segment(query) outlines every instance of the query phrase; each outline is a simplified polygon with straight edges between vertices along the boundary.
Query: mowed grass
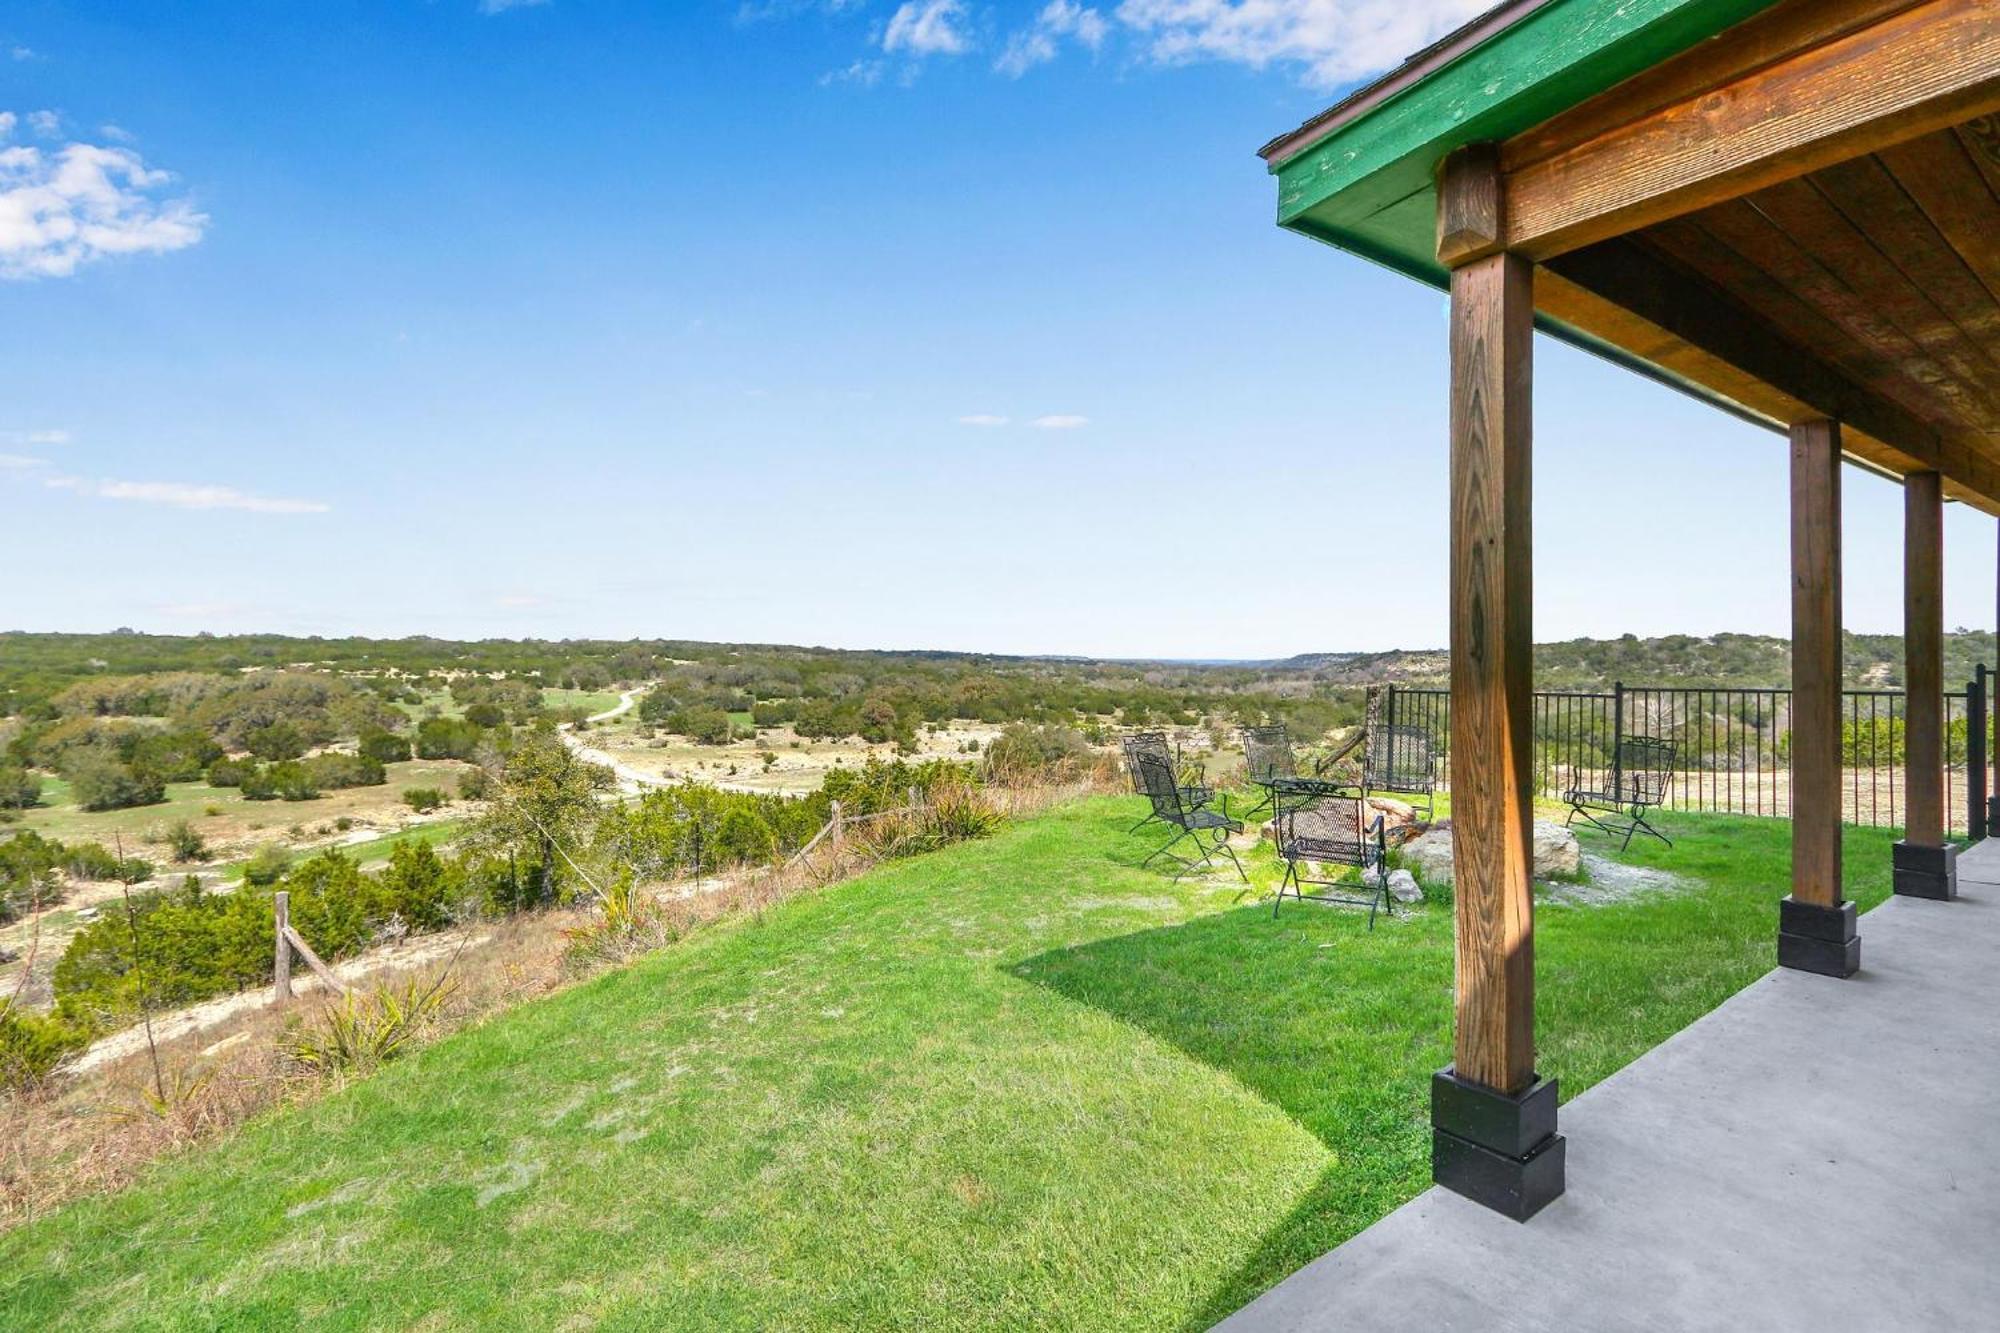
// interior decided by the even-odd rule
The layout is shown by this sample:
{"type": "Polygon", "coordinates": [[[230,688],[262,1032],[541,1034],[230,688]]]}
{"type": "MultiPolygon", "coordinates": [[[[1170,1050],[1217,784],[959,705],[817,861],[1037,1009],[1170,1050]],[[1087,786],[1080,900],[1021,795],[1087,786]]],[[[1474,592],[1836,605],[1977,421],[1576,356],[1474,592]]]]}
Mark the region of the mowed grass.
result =
{"type": "MultiPolygon", "coordinates": [[[[1442,904],[1366,928],[1362,912],[1289,905],[1274,922],[1265,892],[1277,872],[1263,847],[1249,856],[1255,892],[1223,879],[1175,884],[1138,864],[1160,835],[1128,832],[1136,802],[1103,797],[733,923],[438,1044],[365,1082],[161,1167],[132,1191],[80,1204],[0,1239],[0,1326],[31,1328],[1006,1328],[1201,1328],[1427,1185],[1426,1080],[1449,1059],[1451,920],[1442,904]]],[[[1789,857],[1786,823],[1680,817],[1666,821],[1678,848],[1634,847],[1632,857],[1704,879],[1688,892],[1604,907],[1548,907],[1538,915],[1541,1067],[1574,1096],[1768,970],[1789,857]]],[[[1886,894],[1889,832],[1848,834],[1849,893],[1867,907],[1886,894]]]]}

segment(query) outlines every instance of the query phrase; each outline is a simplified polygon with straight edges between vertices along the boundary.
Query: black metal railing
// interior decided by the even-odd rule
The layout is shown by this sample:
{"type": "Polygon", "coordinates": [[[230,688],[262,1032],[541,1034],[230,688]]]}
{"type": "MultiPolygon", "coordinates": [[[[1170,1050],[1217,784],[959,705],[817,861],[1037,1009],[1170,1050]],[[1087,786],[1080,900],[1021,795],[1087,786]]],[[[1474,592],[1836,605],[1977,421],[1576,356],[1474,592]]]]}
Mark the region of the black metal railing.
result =
{"type": "MultiPolygon", "coordinates": [[[[1791,815],[1789,689],[1628,686],[1618,684],[1609,692],[1537,691],[1533,707],[1533,778],[1538,795],[1553,798],[1574,787],[1603,789],[1621,736],[1654,736],[1675,741],[1678,754],[1667,809],[1774,817],[1791,815]]],[[[1904,694],[1891,690],[1844,690],[1841,738],[1843,821],[1887,827],[1900,826],[1904,779],[1904,694]]],[[[1947,831],[1957,836],[1983,837],[1989,828],[1989,808],[2000,806],[1988,769],[1995,753],[1988,691],[1994,676],[1982,667],[1965,689],[1944,695],[1944,789],[1947,831]]],[[[1429,730],[1440,758],[1439,781],[1449,783],[1450,703],[1448,690],[1389,686],[1384,706],[1394,722],[1429,730]]]]}

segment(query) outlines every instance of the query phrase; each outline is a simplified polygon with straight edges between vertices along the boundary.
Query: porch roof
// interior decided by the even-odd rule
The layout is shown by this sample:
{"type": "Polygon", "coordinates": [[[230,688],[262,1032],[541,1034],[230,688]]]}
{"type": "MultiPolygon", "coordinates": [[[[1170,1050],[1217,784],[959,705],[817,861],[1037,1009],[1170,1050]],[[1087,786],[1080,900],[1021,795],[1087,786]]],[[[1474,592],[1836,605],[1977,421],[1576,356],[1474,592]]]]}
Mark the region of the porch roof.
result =
{"type": "Polygon", "coordinates": [[[1540,328],[1767,426],[1824,416],[1842,420],[1848,456],[1889,475],[1938,470],[1951,496],[2000,514],[2000,124],[2000,13],[1986,0],[1509,0],[1262,151],[1279,183],[1279,224],[1441,287],[1466,256],[1508,248],[1536,260],[1536,318],[1540,328]],[[1440,226],[1437,179],[1444,161],[1457,151],[1486,152],[1501,187],[1488,216],[1440,226]]]}

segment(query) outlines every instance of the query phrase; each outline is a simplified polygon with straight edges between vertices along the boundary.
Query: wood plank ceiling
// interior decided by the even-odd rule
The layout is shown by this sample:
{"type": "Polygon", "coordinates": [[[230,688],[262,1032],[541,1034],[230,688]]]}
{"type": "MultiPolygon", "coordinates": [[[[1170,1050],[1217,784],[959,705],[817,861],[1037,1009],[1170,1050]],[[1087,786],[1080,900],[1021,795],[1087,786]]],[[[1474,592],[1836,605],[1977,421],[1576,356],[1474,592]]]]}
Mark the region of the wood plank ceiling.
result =
{"type": "MultiPolygon", "coordinates": [[[[1987,117],[1901,143],[1632,233],[1629,240],[1688,276],[1697,296],[1731,298],[1790,343],[1923,422],[1948,452],[1970,454],[1979,471],[2000,475],[2000,118],[1987,117]]],[[[1869,440],[1860,451],[1894,471],[1908,471],[1912,460],[1869,440]]]]}

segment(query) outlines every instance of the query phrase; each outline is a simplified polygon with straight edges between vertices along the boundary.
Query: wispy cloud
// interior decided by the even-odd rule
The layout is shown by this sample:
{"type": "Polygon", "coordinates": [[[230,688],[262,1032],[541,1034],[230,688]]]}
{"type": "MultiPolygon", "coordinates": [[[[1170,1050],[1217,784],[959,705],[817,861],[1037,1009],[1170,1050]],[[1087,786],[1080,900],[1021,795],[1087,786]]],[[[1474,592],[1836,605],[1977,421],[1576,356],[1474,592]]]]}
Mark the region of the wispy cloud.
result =
{"type": "Polygon", "coordinates": [[[529,609],[546,605],[546,599],[536,594],[524,592],[513,592],[503,594],[495,598],[495,606],[502,609],[529,609]]]}
{"type": "Polygon", "coordinates": [[[8,453],[0,453],[0,470],[19,470],[36,468],[48,465],[49,460],[37,457],[8,453]]]}
{"type": "Polygon", "coordinates": [[[64,445],[69,443],[72,437],[69,431],[60,429],[42,429],[38,430],[0,430],[0,440],[8,443],[35,446],[64,445]]]}
{"type": "Polygon", "coordinates": [[[517,9],[535,7],[548,3],[548,0],[480,0],[478,8],[482,14],[495,15],[517,9]]]}
{"type": "Polygon", "coordinates": [[[845,68],[831,71],[821,76],[819,82],[822,87],[842,83],[851,83],[870,88],[879,81],[885,69],[885,62],[878,59],[857,59],[845,68]]]}
{"type": "Polygon", "coordinates": [[[47,486],[101,499],[129,501],[196,510],[234,510],[271,514],[303,514],[328,512],[332,506],[319,501],[266,497],[246,493],[228,486],[169,482],[140,482],[116,480],[95,480],[72,476],[47,478],[47,486]]]}
{"type": "Polygon", "coordinates": [[[62,130],[62,119],[59,112],[45,109],[30,112],[27,117],[29,128],[38,136],[51,139],[60,137],[62,130]]]}
{"type": "Polygon", "coordinates": [[[988,428],[999,427],[1008,424],[1010,418],[1002,415],[980,413],[960,416],[957,420],[959,424],[973,427],[988,428]]]}
{"type": "Polygon", "coordinates": [[[37,52],[25,45],[15,44],[7,48],[8,57],[17,62],[33,60],[37,58],[37,52]]]}
{"type": "Polygon", "coordinates": [[[1329,87],[1385,69],[1491,6],[1491,0],[1122,0],[1115,14],[1120,23],[1140,37],[1152,59],[1169,64],[1215,59],[1262,68],[1276,63],[1301,66],[1312,83],[1329,87]]]}
{"type": "Polygon", "coordinates": [[[4,144],[17,120],[11,113],[0,113],[0,278],[21,279],[69,276],[86,263],[112,256],[175,251],[199,242],[209,221],[187,198],[164,197],[173,175],[150,167],[132,149],[75,143],[47,152],[34,146],[4,144]]]}
{"type": "Polygon", "coordinates": [[[1010,77],[1019,78],[1034,66],[1054,60],[1063,39],[1072,39],[1093,52],[1101,47],[1109,30],[1106,20],[1098,10],[1081,5],[1072,0],[1052,0],[1039,13],[1033,25],[1012,35],[994,66],[996,70],[1010,77]]]}
{"type": "Polygon", "coordinates": [[[892,15],[883,33],[881,47],[886,54],[902,53],[917,57],[960,54],[970,48],[970,38],[962,26],[966,14],[962,0],[906,0],[892,15]]]}
{"type": "Polygon", "coordinates": [[[1037,429],[1050,430],[1063,430],[1078,429],[1088,425],[1090,420],[1087,416],[1071,414],[1051,414],[1035,418],[1030,424],[1037,429]]]}
{"type": "Polygon", "coordinates": [[[100,137],[119,143],[130,144],[137,141],[137,136],[128,130],[114,123],[105,123],[99,127],[98,133],[100,137]]]}

